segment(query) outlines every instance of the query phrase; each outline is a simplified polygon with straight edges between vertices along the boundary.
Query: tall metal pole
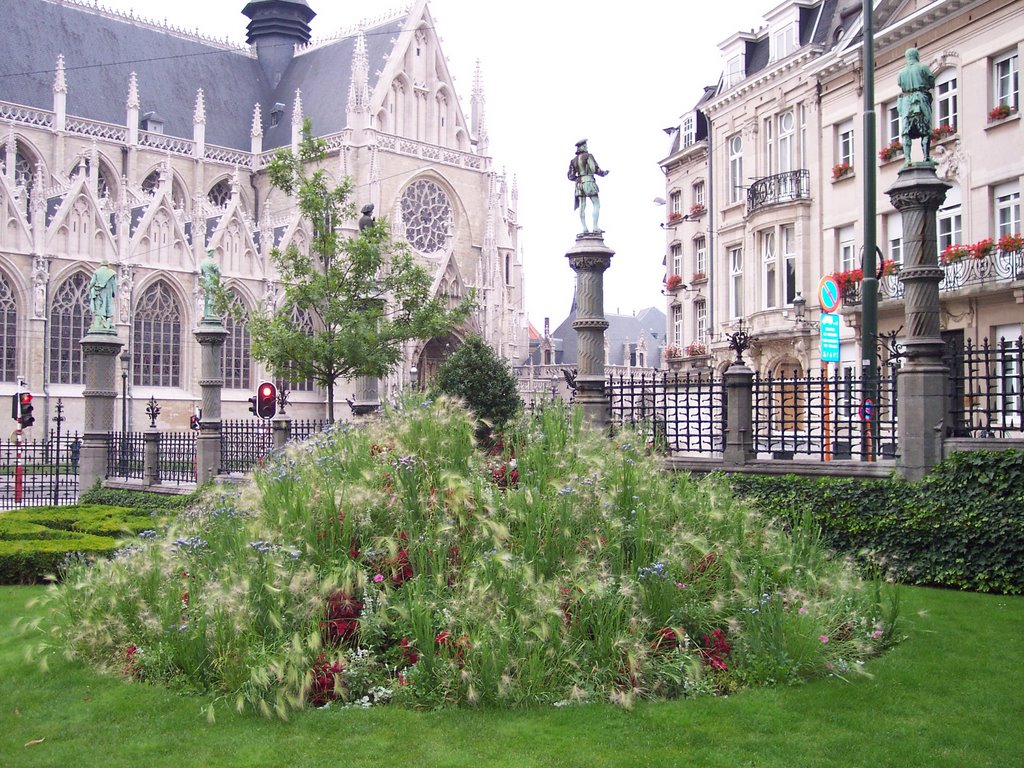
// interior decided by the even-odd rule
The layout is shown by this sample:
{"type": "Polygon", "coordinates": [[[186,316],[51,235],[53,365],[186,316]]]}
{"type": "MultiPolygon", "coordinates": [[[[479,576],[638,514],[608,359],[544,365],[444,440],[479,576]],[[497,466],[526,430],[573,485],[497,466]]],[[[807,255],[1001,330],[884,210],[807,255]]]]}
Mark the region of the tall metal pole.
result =
{"type": "MultiPolygon", "coordinates": [[[[874,49],[873,0],[868,0],[864,5],[864,60],[863,67],[864,88],[863,150],[864,188],[863,217],[864,239],[862,267],[863,271],[863,287],[861,346],[862,374],[864,382],[864,398],[872,400],[873,408],[864,409],[870,413],[877,413],[878,399],[878,368],[876,346],[878,323],[878,287],[876,255],[877,244],[876,233],[876,123],[874,85],[874,49]]],[[[877,441],[869,438],[867,460],[873,460],[877,441]]],[[[874,436],[873,422],[869,417],[865,426],[865,436],[874,436]]]]}

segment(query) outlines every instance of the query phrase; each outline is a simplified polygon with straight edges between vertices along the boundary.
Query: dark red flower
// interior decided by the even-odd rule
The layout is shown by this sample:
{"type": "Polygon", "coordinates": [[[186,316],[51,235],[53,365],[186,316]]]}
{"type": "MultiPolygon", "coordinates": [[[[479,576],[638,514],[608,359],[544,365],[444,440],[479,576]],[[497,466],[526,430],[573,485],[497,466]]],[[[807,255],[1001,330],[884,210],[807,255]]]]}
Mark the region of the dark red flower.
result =
{"type": "Polygon", "coordinates": [[[703,647],[698,649],[705,664],[715,669],[724,671],[728,669],[726,659],[732,650],[722,629],[716,629],[709,635],[704,635],[702,639],[703,647]]]}
{"type": "Polygon", "coordinates": [[[312,706],[320,707],[325,705],[330,701],[336,699],[338,695],[335,689],[335,681],[344,669],[339,661],[329,662],[325,654],[321,654],[312,668],[312,679],[309,694],[312,706]]]}
{"type": "Polygon", "coordinates": [[[414,645],[411,644],[407,638],[403,637],[400,641],[401,655],[404,662],[410,665],[416,664],[419,659],[419,655],[414,645]]]}
{"type": "Polygon", "coordinates": [[[328,597],[325,621],[321,625],[323,630],[325,643],[332,646],[353,641],[359,629],[359,620],[363,607],[363,602],[338,589],[328,597]]]}

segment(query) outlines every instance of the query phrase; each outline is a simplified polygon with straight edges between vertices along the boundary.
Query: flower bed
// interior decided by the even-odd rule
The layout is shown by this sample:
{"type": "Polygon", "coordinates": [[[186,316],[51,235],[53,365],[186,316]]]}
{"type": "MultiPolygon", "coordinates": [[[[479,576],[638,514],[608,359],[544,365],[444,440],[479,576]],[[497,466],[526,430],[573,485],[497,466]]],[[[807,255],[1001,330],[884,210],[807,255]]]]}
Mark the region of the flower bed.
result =
{"type": "Polygon", "coordinates": [[[832,171],[832,180],[835,181],[853,174],[853,168],[847,161],[833,166],[832,171]]]}
{"type": "Polygon", "coordinates": [[[903,147],[901,141],[895,138],[889,145],[879,150],[879,159],[885,163],[903,153],[903,147]]]}
{"type": "MultiPolygon", "coordinates": [[[[863,270],[860,268],[854,268],[849,270],[839,271],[833,274],[841,292],[849,286],[863,281],[863,270]]],[[[896,273],[896,263],[892,260],[883,260],[880,271],[880,276],[889,276],[896,273]]]]}
{"type": "Polygon", "coordinates": [[[689,216],[695,218],[701,216],[705,214],[707,210],[705,205],[697,203],[691,206],[689,210],[689,216]]]}
{"type": "Polygon", "coordinates": [[[668,213],[667,222],[671,224],[679,221],[683,219],[683,213],[676,211],[668,213]]]}
{"type": "Polygon", "coordinates": [[[675,291],[681,287],[683,283],[682,277],[677,274],[672,274],[667,277],[666,284],[667,290],[671,291],[675,291]]]}
{"type": "Polygon", "coordinates": [[[333,705],[506,706],[693,696],[767,683],[784,684],[827,674],[840,662],[850,667],[893,641],[894,615],[881,605],[876,591],[863,588],[849,566],[818,547],[816,529],[786,531],[733,500],[722,480],[666,474],[639,434],[623,431],[613,440],[582,425],[582,415],[551,406],[483,450],[474,445],[475,418],[452,401],[407,401],[377,424],[334,430],[272,457],[247,487],[214,491],[174,529],[91,568],[73,564],[62,587],[50,592],[42,652],[52,649],[134,678],[212,694],[232,707],[284,718],[292,708],[333,705]]]}
{"type": "Polygon", "coordinates": [[[956,131],[950,124],[941,124],[932,129],[931,134],[931,141],[936,142],[940,142],[955,135],[956,131]]]}
{"type": "Polygon", "coordinates": [[[1014,114],[1018,111],[1017,108],[1008,104],[1002,103],[993,108],[989,113],[988,118],[990,122],[1002,120],[1014,114]]]}
{"type": "Polygon", "coordinates": [[[707,354],[707,348],[703,343],[697,342],[691,342],[685,349],[685,355],[688,357],[702,356],[707,354]]]}

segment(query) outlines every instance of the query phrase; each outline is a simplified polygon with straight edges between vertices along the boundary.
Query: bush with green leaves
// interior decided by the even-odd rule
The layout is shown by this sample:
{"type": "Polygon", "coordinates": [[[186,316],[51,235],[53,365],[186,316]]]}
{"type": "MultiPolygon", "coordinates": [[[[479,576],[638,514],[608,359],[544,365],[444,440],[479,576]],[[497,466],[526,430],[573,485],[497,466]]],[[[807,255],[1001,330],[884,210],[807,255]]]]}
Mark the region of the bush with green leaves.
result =
{"type": "Polygon", "coordinates": [[[614,441],[582,424],[581,414],[554,407],[508,427],[500,444],[483,451],[474,443],[475,418],[451,398],[405,402],[378,424],[355,430],[341,426],[273,457],[248,487],[211,491],[201,504],[179,517],[167,535],[90,567],[74,565],[47,597],[49,622],[37,625],[40,651],[56,650],[135,678],[216,694],[215,701],[270,716],[308,705],[513,706],[689,696],[858,671],[865,660],[896,639],[896,611],[885,586],[857,579],[848,565],[829,556],[809,527],[786,532],[735,499],[720,477],[699,481],[663,472],[638,435],[620,434],[614,441]]]}
{"type": "Polygon", "coordinates": [[[498,429],[513,419],[522,407],[517,385],[507,363],[479,336],[472,336],[461,345],[439,367],[435,386],[442,392],[462,399],[479,419],[498,429]]]}
{"type": "Polygon", "coordinates": [[[922,585],[935,585],[1012,594],[1024,592],[1024,450],[956,452],[917,484],[897,479],[875,480],[738,475],[730,479],[734,491],[751,499],[764,513],[790,521],[807,520],[819,527],[825,544],[856,559],[863,568],[883,573],[887,578],[922,585]]]}
{"type": "Polygon", "coordinates": [[[93,559],[108,555],[124,546],[122,538],[131,537],[144,531],[157,529],[163,518],[157,511],[144,510],[93,503],[72,506],[26,508],[0,514],[0,583],[35,583],[56,575],[69,558],[93,559]]]}

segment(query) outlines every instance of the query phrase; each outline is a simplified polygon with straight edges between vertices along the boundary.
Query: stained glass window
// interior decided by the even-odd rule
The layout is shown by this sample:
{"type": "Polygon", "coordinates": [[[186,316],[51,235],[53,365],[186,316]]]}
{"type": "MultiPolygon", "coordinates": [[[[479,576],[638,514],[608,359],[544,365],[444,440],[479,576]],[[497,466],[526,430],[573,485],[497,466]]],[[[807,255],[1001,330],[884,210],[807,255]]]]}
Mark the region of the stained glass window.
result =
{"type": "Polygon", "coordinates": [[[12,290],[5,276],[0,273],[0,381],[11,382],[16,381],[16,336],[17,304],[12,290]]]}
{"type": "Polygon", "coordinates": [[[137,385],[175,387],[180,385],[182,330],[182,310],[166,281],[160,280],[146,290],[136,308],[133,329],[133,383],[137,385]]]}
{"type": "Polygon", "coordinates": [[[431,254],[441,250],[445,245],[453,227],[453,220],[451,204],[448,197],[441,187],[433,181],[422,179],[414,182],[404,191],[401,200],[402,219],[405,224],[407,241],[418,251],[425,254],[431,254]]]}
{"type": "Polygon", "coordinates": [[[231,194],[231,189],[227,179],[223,179],[212,187],[207,196],[209,201],[216,207],[223,207],[227,205],[230,200],[231,194]]]}
{"type": "MultiPolygon", "coordinates": [[[[313,380],[309,378],[299,381],[295,381],[292,376],[287,376],[277,378],[276,384],[279,390],[305,392],[312,392],[315,388],[313,380]]],[[[308,310],[301,310],[293,306],[291,312],[291,318],[292,322],[304,329],[307,333],[312,334],[313,328],[313,322],[311,314],[308,310]]]]}
{"type": "Polygon", "coordinates": [[[50,340],[49,359],[49,378],[52,383],[80,384],[84,382],[80,340],[86,335],[91,319],[88,298],[88,276],[83,272],[77,272],[64,281],[55,292],[52,300],[49,329],[50,340]]]}

